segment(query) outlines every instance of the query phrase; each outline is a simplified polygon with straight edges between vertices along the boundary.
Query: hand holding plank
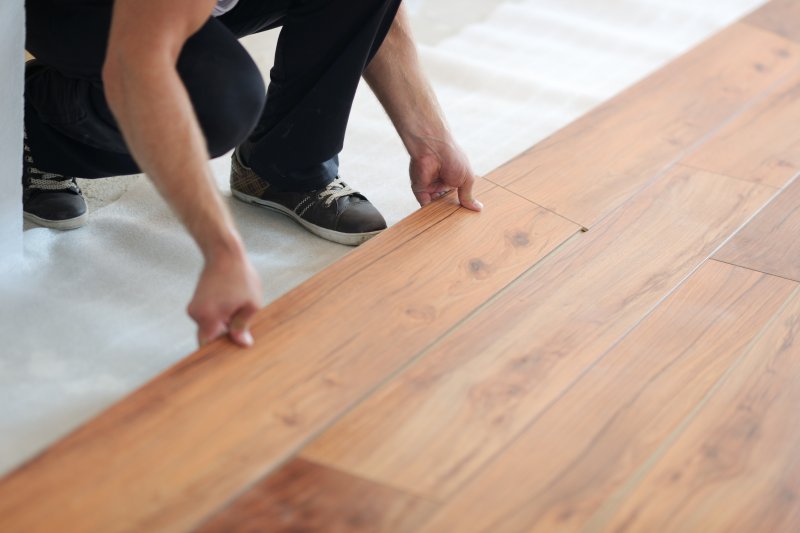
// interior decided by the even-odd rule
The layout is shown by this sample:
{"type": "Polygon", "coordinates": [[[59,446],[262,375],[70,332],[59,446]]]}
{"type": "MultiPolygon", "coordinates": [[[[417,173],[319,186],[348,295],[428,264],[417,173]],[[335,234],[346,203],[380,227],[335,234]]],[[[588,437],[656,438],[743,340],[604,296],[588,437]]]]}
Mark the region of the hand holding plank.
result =
{"type": "Polygon", "coordinates": [[[261,283],[257,273],[246,256],[224,255],[206,262],[191,303],[188,308],[188,313],[198,326],[198,340],[201,345],[205,344],[227,334],[233,342],[244,347],[252,346],[254,341],[249,329],[250,323],[261,305],[262,295],[261,283]]]}
{"type": "Polygon", "coordinates": [[[431,138],[420,139],[421,149],[412,154],[410,166],[410,174],[413,192],[420,205],[424,206],[440,198],[452,190],[457,188],[459,201],[462,206],[473,211],[481,211],[483,207],[482,203],[475,199],[472,192],[475,180],[475,176],[467,157],[461,149],[451,140],[442,140],[431,138]]]}

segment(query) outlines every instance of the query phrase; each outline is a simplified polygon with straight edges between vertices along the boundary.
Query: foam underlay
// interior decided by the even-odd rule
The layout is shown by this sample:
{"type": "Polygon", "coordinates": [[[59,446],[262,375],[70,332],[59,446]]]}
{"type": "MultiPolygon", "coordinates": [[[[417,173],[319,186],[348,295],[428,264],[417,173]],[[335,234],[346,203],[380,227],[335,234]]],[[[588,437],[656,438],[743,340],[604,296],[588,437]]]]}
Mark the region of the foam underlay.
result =
{"type": "MultiPolygon", "coordinates": [[[[88,227],[65,234],[35,227],[24,232],[24,270],[3,289],[0,314],[0,473],[9,470],[196,349],[194,325],[184,313],[201,266],[201,256],[146,178],[128,179],[89,185],[95,209],[88,227]]],[[[486,173],[762,3],[762,0],[436,0],[407,0],[420,41],[421,54],[456,136],[470,155],[477,173],[486,173]]],[[[366,194],[393,224],[418,208],[408,186],[407,155],[373,96],[362,86],[355,103],[342,160],[345,180],[366,194]]],[[[348,253],[350,249],[315,238],[282,216],[228,200],[252,259],[265,281],[265,302],[269,302],[348,253]]],[[[246,44],[266,73],[270,65],[276,35],[267,34],[247,39],[246,44]]],[[[222,192],[229,197],[227,157],[211,162],[222,192]]]]}

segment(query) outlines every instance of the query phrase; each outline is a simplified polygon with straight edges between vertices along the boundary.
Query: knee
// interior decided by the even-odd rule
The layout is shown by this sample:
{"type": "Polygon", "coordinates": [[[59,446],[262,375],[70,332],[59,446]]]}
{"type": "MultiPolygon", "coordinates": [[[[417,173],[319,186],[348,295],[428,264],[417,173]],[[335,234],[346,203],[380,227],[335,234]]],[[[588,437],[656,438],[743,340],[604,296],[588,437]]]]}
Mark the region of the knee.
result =
{"type": "Polygon", "coordinates": [[[202,75],[187,86],[200,126],[205,136],[211,157],[218,157],[239,145],[250,135],[262,112],[265,102],[265,88],[263,79],[255,65],[241,65],[237,67],[222,62],[214,65],[207,65],[202,75]]]}
{"type": "Polygon", "coordinates": [[[201,128],[206,138],[209,153],[213,158],[222,155],[242,143],[249,135],[257,123],[263,110],[266,92],[264,81],[257,67],[245,50],[236,41],[234,46],[225,46],[221,48],[205,47],[201,50],[192,50],[191,39],[185,46],[178,64],[178,70],[189,94],[201,128]]]}
{"type": "Polygon", "coordinates": [[[206,86],[197,87],[192,93],[198,120],[205,136],[211,157],[221,156],[245,141],[257,124],[265,104],[265,90],[264,81],[254,64],[252,69],[243,70],[219,69],[213,75],[206,86]]]}

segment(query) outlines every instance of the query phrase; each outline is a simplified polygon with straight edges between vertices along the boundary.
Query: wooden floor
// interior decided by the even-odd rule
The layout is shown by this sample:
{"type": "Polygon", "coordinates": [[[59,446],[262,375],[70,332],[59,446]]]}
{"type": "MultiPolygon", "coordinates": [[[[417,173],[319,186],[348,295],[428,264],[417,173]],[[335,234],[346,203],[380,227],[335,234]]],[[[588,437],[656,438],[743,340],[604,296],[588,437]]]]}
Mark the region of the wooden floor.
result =
{"type": "Polygon", "coordinates": [[[263,310],[255,329],[258,347],[244,352],[223,341],[205,347],[0,481],[0,531],[417,531],[434,532],[605,531],[800,532],[800,237],[800,37],[800,2],[775,0],[481,180],[482,215],[457,208],[452,197],[420,211],[263,310]]]}

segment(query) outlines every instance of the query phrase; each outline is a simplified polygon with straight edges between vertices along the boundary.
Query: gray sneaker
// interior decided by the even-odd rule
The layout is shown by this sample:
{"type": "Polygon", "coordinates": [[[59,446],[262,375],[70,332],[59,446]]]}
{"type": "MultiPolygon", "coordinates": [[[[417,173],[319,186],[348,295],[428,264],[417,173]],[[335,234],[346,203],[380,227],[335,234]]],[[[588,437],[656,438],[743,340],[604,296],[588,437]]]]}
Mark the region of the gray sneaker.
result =
{"type": "Polygon", "coordinates": [[[24,147],[23,174],[22,178],[23,192],[23,215],[25,219],[38,225],[59,230],[69,230],[76,229],[86,224],[88,220],[88,211],[86,202],[74,178],[41,171],[35,167],[26,139],[24,147]]]}
{"type": "Polygon", "coordinates": [[[232,156],[231,187],[233,197],[251,204],[261,206],[288,216],[319,237],[344,245],[357,246],[386,229],[386,222],[378,210],[361,194],[349,187],[338,177],[331,183],[322,189],[300,192],[273,191],[268,183],[240,161],[238,148],[232,156]]]}

